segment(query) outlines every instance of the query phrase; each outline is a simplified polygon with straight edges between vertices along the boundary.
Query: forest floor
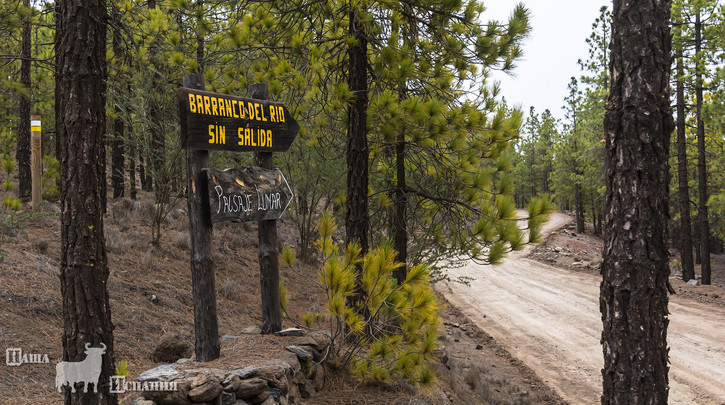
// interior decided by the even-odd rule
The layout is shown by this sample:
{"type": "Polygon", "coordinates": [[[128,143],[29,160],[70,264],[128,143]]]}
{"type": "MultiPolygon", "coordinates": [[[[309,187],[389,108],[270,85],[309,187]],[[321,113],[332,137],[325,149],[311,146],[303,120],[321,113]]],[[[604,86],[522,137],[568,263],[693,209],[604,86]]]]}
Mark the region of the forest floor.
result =
{"type": "MultiPolygon", "coordinates": [[[[469,288],[455,284],[443,285],[438,288],[447,298],[477,325],[491,335],[519,360],[529,367],[567,402],[574,404],[598,404],[601,393],[601,369],[603,365],[600,337],[602,324],[599,309],[600,257],[603,244],[601,239],[588,233],[578,234],[573,231],[573,217],[557,212],[545,226],[546,242],[537,246],[527,246],[523,251],[513,253],[500,265],[495,267],[470,265],[453,271],[453,276],[464,275],[476,277],[469,288]]],[[[713,255],[713,286],[687,285],[680,278],[682,274],[675,270],[669,280],[677,293],[670,296],[668,342],[670,349],[670,402],[680,404],[725,404],[725,283],[725,255],[713,255]]]]}
{"type": "MultiPolygon", "coordinates": [[[[162,237],[159,246],[150,245],[150,217],[154,206],[150,195],[143,194],[137,203],[127,199],[110,201],[104,224],[110,273],[108,285],[114,326],[115,359],[128,361],[131,380],[157,364],[150,360],[159,338],[167,332],[176,332],[193,345],[193,312],[189,266],[189,232],[184,200],[178,202],[162,224],[162,237]]],[[[54,387],[55,365],[62,357],[62,321],[59,277],[60,225],[57,205],[47,203],[42,212],[0,216],[0,349],[20,348],[26,353],[47,354],[50,362],[12,367],[0,361],[0,404],[55,404],[63,402],[54,387]]],[[[479,328],[454,306],[445,305],[442,313],[440,362],[436,367],[439,384],[428,392],[419,392],[405,384],[362,384],[344,371],[328,373],[325,389],[302,403],[313,404],[558,404],[565,403],[543,380],[501,343],[507,339],[493,338],[479,328]]],[[[215,265],[220,335],[228,338],[222,341],[221,358],[210,364],[244,364],[276,356],[285,346],[285,338],[251,333],[261,322],[261,310],[257,253],[258,246],[256,224],[215,224],[212,240],[215,265]]],[[[290,269],[281,268],[281,276],[289,291],[289,319],[283,320],[283,327],[291,327],[307,309],[323,307],[323,293],[317,284],[317,267],[298,262],[290,269]]],[[[280,242],[294,246],[296,233],[288,222],[280,221],[280,242]]],[[[134,395],[125,394],[120,403],[129,404],[134,395]]]]}

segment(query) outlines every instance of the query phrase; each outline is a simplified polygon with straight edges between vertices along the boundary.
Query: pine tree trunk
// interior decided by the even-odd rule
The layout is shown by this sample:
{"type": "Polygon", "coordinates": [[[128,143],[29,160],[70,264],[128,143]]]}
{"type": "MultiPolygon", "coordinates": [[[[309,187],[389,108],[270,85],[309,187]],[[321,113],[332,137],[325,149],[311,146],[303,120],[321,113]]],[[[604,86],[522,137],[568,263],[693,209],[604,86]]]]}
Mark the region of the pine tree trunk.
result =
{"type": "Polygon", "coordinates": [[[138,151],[139,165],[140,186],[142,191],[151,191],[151,177],[148,172],[146,168],[146,164],[148,161],[148,159],[145,159],[144,153],[140,150],[138,151]]]}
{"type": "MultiPolygon", "coordinates": [[[[167,187],[167,179],[163,169],[165,162],[165,138],[161,124],[160,99],[159,95],[160,91],[158,85],[161,80],[158,70],[154,69],[151,82],[152,94],[150,99],[148,108],[149,114],[150,150],[149,158],[150,162],[147,162],[147,171],[155,184],[156,195],[157,203],[164,203],[167,201],[159,201],[159,192],[162,188],[167,187]]],[[[155,61],[158,50],[158,39],[153,39],[149,48],[149,52],[150,60],[155,61]]],[[[149,0],[148,5],[149,11],[156,8],[156,0],[149,0]]],[[[147,181],[150,192],[151,182],[147,181]]]]}
{"type": "MultiPolygon", "coordinates": [[[[121,112],[121,108],[117,102],[114,109],[116,116],[113,123],[113,136],[110,143],[112,153],[111,172],[111,180],[113,192],[113,199],[123,197],[124,193],[124,176],[125,172],[124,168],[125,164],[124,159],[124,123],[120,116],[121,112]]],[[[112,43],[114,56],[117,60],[117,64],[121,65],[122,51],[122,42],[120,30],[116,29],[113,33],[112,43]]],[[[117,67],[115,81],[124,83],[124,74],[121,72],[122,66],[117,67]]],[[[113,11],[114,21],[120,21],[120,14],[117,7],[113,6],[113,11]]]]}
{"type": "Polygon", "coordinates": [[[132,200],[137,200],[136,177],[136,161],[135,157],[137,153],[135,145],[130,145],[129,162],[129,176],[130,180],[129,191],[129,195],[132,200]]]}
{"type": "Polygon", "coordinates": [[[686,133],[684,87],[683,77],[684,71],[682,56],[680,55],[677,60],[677,75],[676,82],[677,104],[677,144],[678,166],[678,187],[679,185],[678,198],[680,215],[681,235],[679,239],[682,270],[682,279],[685,281],[695,278],[692,248],[693,247],[689,201],[689,190],[687,168],[686,133]]]}
{"type": "Polygon", "coordinates": [[[537,195],[536,188],[536,181],[535,168],[534,170],[535,164],[535,149],[534,145],[532,145],[531,158],[531,165],[532,187],[532,193],[531,198],[533,198],[537,195]]]}
{"type": "Polygon", "coordinates": [[[700,237],[701,233],[700,232],[700,224],[701,226],[699,212],[695,219],[693,226],[693,240],[695,255],[695,265],[701,265],[701,260],[700,237]]]}
{"type": "Polygon", "coordinates": [[[117,404],[117,397],[109,392],[109,379],[114,373],[114,352],[113,329],[107,284],[109,274],[105,248],[102,209],[105,205],[105,151],[104,140],[106,121],[105,103],[106,81],[106,3],[80,0],[59,0],[56,4],[56,127],[59,149],[61,181],[61,245],[60,278],[64,330],[63,337],[63,361],[81,361],[86,357],[87,345],[93,348],[105,347],[98,383],[97,393],[84,393],[80,388],[73,394],[67,386],[64,390],[65,404],[117,404]]]}
{"type": "MultiPolygon", "coordinates": [[[[31,173],[30,122],[31,108],[31,100],[29,95],[22,94],[20,97],[19,110],[19,119],[18,136],[16,152],[16,158],[18,173],[18,193],[19,197],[30,197],[32,184],[31,173]]],[[[21,57],[20,82],[28,93],[31,91],[31,20],[29,15],[23,23],[21,43],[21,57]]],[[[23,0],[23,7],[29,7],[29,0],[23,0]]]]}
{"type": "Polygon", "coordinates": [[[393,220],[394,242],[394,247],[397,252],[397,261],[406,264],[393,272],[399,284],[403,283],[407,275],[407,248],[408,238],[406,224],[407,198],[406,191],[405,152],[405,134],[401,131],[398,135],[396,146],[396,171],[397,183],[395,193],[395,214],[393,220]]]}
{"type": "MultiPolygon", "coordinates": [[[[704,122],[702,116],[703,92],[703,82],[701,68],[698,62],[696,69],[696,108],[697,130],[698,158],[698,189],[699,205],[700,235],[701,263],[701,281],[703,285],[707,285],[711,284],[711,276],[709,219],[707,201],[708,201],[706,155],[705,144],[705,133],[704,122]]],[[[695,39],[696,54],[700,56],[702,43],[701,32],[701,27],[700,12],[698,8],[696,12],[695,39]]]]}
{"type": "Polygon", "coordinates": [[[669,276],[667,239],[669,169],[668,164],[669,139],[673,128],[668,91],[669,86],[671,41],[669,25],[670,2],[633,2],[614,0],[610,67],[612,80],[609,102],[604,120],[606,139],[606,212],[600,303],[603,325],[602,339],[604,356],[602,404],[666,404],[668,397],[668,351],[666,342],[668,293],[667,282],[669,276]]]}
{"type": "Polygon", "coordinates": [[[359,18],[357,9],[350,10],[349,34],[357,40],[348,47],[349,69],[348,85],[354,96],[349,106],[348,117],[347,146],[347,170],[346,231],[346,243],[357,241],[362,249],[361,254],[365,255],[368,250],[368,234],[370,225],[368,210],[368,160],[369,152],[367,142],[367,128],[366,124],[368,100],[367,75],[367,40],[364,31],[364,27],[359,18]]]}
{"type": "Polygon", "coordinates": [[[580,186],[577,181],[575,184],[575,193],[576,229],[576,233],[584,233],[584,221],[583,200],[580,189],[580,186]]]}
{"type": "MultiPolygon", "coordinates": [[[[113,124],[114,134],[111,142],[112,158],[112,171],[111,178],[113,193],[113,198],[119,198],[124,196],[124,169],[125,165],[124,158],[124,143],[123,139],[124,135],[124,124],[122,118],[115,118],[113,124]]],[[[117,114],[122,113],[118,105],[115,109],[117,114]]]]}

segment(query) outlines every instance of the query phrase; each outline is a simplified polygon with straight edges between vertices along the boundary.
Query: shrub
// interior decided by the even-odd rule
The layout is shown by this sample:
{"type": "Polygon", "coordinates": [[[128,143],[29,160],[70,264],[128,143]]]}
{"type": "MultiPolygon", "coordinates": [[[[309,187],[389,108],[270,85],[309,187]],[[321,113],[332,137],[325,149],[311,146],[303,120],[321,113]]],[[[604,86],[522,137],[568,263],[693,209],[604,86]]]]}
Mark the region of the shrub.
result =
{"type": "MultiPolygon", "coordinates": [[[[344,250],[332,241],[332,234],[337,227],[331,213],[325,212],[318,222],[319,239],[315,244],[325,259],[319,273],[320,282],[327,295],[326,311],[329,316],[332,340],[331,360],[339,366],[348,366],[361,379],[385,381],[399,377],[419,386],[426,386],[434,382],[434,373],[430,364],[434,362],[437,345],[440,306],[429,279],[429,272],[426,266],[418,264],[410,269],[404,282],[398,284],[392,272],[404,264],[394,261],[397,254],[390,243],[384,243],[361,258],[359,245],[349,244],[344,250]]],[[[310,325],[322,318],[322,314],[309,312],[302,317],[305,324],[310,325]]]]}

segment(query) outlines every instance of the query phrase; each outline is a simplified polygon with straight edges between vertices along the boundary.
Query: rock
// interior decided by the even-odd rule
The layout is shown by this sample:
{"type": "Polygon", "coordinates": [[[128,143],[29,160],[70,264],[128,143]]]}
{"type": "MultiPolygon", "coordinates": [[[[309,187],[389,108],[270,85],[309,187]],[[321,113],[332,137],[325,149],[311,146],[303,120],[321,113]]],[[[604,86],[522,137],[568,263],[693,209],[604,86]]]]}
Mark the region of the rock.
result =
{"type": "Polygon", "coordinates": [[[580,266],[582,263],[578,261],[576,261],[572,263],[572,266],[580,266]]]}
{"type": "Polygon", "coordinates": [[[328,333],[320,331],[310,332],[309,336],[316,342],[314,346],[318,351],[323,352],[330,346],[331,339],[328,333]]]}
{"type": "Polygon", "coordinates": [[[185,364],[192,362],[193,361],[189,358],[183,358],[178,360],[177,359],[176,364],[182,365],[185,364]]]}
{"type": "Polygon", "coordinates": [[[563,248],[559,247],[560,246],[555,246],[554,249],[555,252],[559,253],[563,252],[563,248]]]}
{"type": "Polygon", "coordinates": [[[484,347],[480,344],[477,344],[476,349],[477,350],[482,350],[483,348],[484,347]]]}
{"type": "Polygon", "coordinates": [[[231,392],[222,392],[221,397],[221,405],[236,405],[237,402],[235,393],[231,392]]]}
{"type": "Polygon", "coordinates": [[[160,300],[157,295],[153,294],[151,294],[148,299],[149,299],[149,301],[156,305],[158,305],[160,302],[160,300]]]}
{"type": "Polygon", "coordinates": [[[304,348],[310,352],[314,361],[318,362],[322,360],[323,354],[313,346],[304,346],[304,348]]]}
{"type": "Polygon", "coordinates": [[[242,328],[241,334],[260,334],[261,332],[261,330],[259,326],[250,326],[243,329],[242,328]]]}
{"type": "Polygon", "coordinates": [[[235,405],[249,405],[249,403],[248,402],[241,399],[237,399],[235,403],[235,405]]]}
{"type": "Polygon", "coordinates": [[[184,341],[180,335],[174,332],[167,332],[161,337],[160,342],[155,349],[152,357],[153,361],[171,363],[183,358],[189,357],[191,354],[191,345],[187,342],[184,341]]]}
{"type": "Polygon", "coordinates": [[[304,333],[301,329],[297,328],[289,328],[273,333],[277,336],[302,336],[305,334],[304,333]]]}
{"type": "Polygon", "coordinates": [[[235,392],[239,386],[241,382],[241,380],[237,375],[231,374],[225,378],[221,383],[221,385],[224,391],[229,392],[235,392]]]}
{"type": "Polygon", "coordinates": [[[289,389],[287,396],[287,398],[290,404],[295,404],[300,402],[301,396],[298,384],[290,384],[289,389]]]}
{"type": "Polygon", "coordinates": [[[290,365],[292,372],[288,376],[289,379],[302,369],[297,355],[289,351],[285,350],[280,352],[277,357],[280,360],[290,365]]]}
{"type": "Polygon", "coordinates": [[[259,368],[255,367],[248,367],[244,368],[235,370],[231,373],[237,376],[242,380],[250,378],[256,376],[259,372],[259,368]]]}
{"type": "Polygon", "coordinates": [[[278,403],[270,396],[264,401],[259,405],[275,405],[278,403]]]}
{"type": "Polygon", "coordinates": [[[280,388],[280,380],[285,379],[285,373],[287,369],[292,367],[288,363],[280,361],[267,361],[259,366],[259,371],[257,376],[268,381],[272,387],[280,388]]]}
{"type": "Polygon", "coordinates": [[[136,399],[132,400],[131,405],[155,405],[155,403],[153,401],[144,399],[145,398],[134,398],[136,399]]]}
{"type": "Polygon", "coordinates": [[[266,400],[270,398],[270,393],[266,390],[261,393],[248,401],[254,405],[263,404],[266,400]]]}
{"type": "Polygon", "coordinates": [[[218,397],[222,392],[222,386],[217,380],[213,379],[207,379],[204,383],[189,391],[188,396],[193,402],[198,403],[202,403],[209,402],[218,397]]]}
{"type": "Polygon", "coordinates": [[[302,384],[298,385],[301,397],[304,399],[308,399],[309,398],[316,392],[313,383],[309,381],[308,381],[304,384],[302,384]]]}
{"type": "Polygon", "coordinates": [[[169,364],[165,365],[162,365],[146,371],[141,374],[138,378],[137,381],[141,382],[165,379],[167,380],[179,376],[179,372],[175,364],[169,364]]]}
{"type": "Polygon", "coordinates": [[[237,397],[243,399],[250,399],[255,397],[262,393],[266,390],[268,386],[266,381],[260,378],[256,377],[251,379],[241,380],[239,385],[235,391],[237,397]]]}
{"type": "Polygon", "coordinates": [[[300,346],[315,346],[317,345],[317,341],[312,337],[308,335],[305,335],[305,336],[298,337],[300,338],[294,340],[294,344],[300,346]]]}
{"type": "Polygon", "coordinates": [[[300,346],[287,346],[285,349],[295,354],[298,358],[301,363],[307,363],[313,361],[313,355],[309,351],[304,348],[300,346]]]}
{"type": "Polygon", "coordinates": [[[269,392],[271,398],[273,398],[275,402],[279,402],[281,395],[281,390],[277,388],[267,388],[266,391],[269,392]]]}
{"type": "Polygon", "coordinates": [[[178,382],[177,391],[150,391],[144,392],[144,396],[148,399],[153,400],[158,405],[191,405],[192,403],[188,396],[190,388],[188,381],[178,382]]]}
{"type": "Polygon", "coordinates": [[[313,385],[317,391],[321,391],[324,387],[325,378],[325,374],[324,367],[320,365],[316,365],[315,370],[315,372],[313,378],[313,385]]]}
{"type": "Polygon", "coordinates": [[[222,335],[224,336],[220,337],[220,341],[225,342],[237,340],[239,337],[240,336],[230,335],[222,335]]]}
{"type": "Polygon", "coordinates": [[[695,285],[695,286],[699,284],[699,281],[695,279],[691,279],[685,284],[690,285],[695,285]]]}

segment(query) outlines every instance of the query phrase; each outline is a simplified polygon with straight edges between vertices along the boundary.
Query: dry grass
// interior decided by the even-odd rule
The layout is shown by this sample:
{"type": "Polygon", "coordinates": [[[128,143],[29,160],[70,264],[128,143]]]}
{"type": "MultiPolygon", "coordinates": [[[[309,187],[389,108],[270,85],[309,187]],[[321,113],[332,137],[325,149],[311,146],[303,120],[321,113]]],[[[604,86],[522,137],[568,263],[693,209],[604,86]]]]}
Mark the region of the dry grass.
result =
{"type": "Polygon", "coordinates": [[[190,249],[190,235],[188,231],[181,231],[177,232],[174,244],[177,248],[187,251],[190,249]]]}
{"type": "MultiPolygon", "coordinates": [[[[165,332],[174,331],[190,340],[193,335],[193,306],[188,248],[185,242],[188,232],[188,219],[182,215],[163,224],[160,247],[150,246],[150,233],[145,212],[154,205],[146,193],[140,193],[146,201],[119,200],[113,203],[106,218],[105,226],[110,276],[108,284],[114,327],[115,361],[128,361],[132,379],[144,371],[157,365],[150,359],[159,339],[165,332]],[[159,300],[156,305],[149,298],[155,294],[159,300]]],[[[49,354],[50,364],[15,367],[0,366],[0,404],[51,404],[60,402],[60,396],[54,389],[55,364],[62,359],[62,322],[59,274],[60,262],[60,224],[57,217],[47,217],[28,223],[24,232],[14,239],[3,239],[5,259],[0,272],[0,303],[0,347],[21,347],[28,352],[49,354]],[[45,239],[47,246],[39,247],[45,239]]],[[[216,224],[212,239],[215,264],[219,334],[241,337],[222,343],[221,357],[209,366],[236,365],[243,366],[257,360],[275,358],[287,343],[284,339],[268,335],[246,334],[244,330],[261,324],[261,307],[256,224],[216,224]]],[[[328,373],[325,390],[304,403],[319,404],[439,404],[441,398],[432,393],[420,394],[403,385],[370,385],[357,383],[345,370],[335,370],[328,373]]],[[[298,261],[292,269],[280,268],[280,276],[288,288],[290,315],[297,320],[309,307],[320,311],[324,296],[316,283],[317,269],[298,261]]],[[[294,322],[284,319],[282,328],[294,326],[294,322]]],[[[288,227],[281,226],[280,234],[294,232],[288,227]]],[[[123,396],[121,403],[129,403],[131,396],[123,396]]],[[[450,383],[447,379],[442,385],[448,391],[450,383]]],[[[474,398],[463,403],[482,403],[474,398]]],[[[467,384],[461,381],[462,391],[467,384]]]]}
{"type": "MultiPolygon", "coordinates": [[[[128,361],[132,378],[154,366],[151,356],[159,338],[167,331],[174,331],[190,339],[193,334],[193,308],[188,249],[188,222],[183,210],[173,211],[170,216],[171,220],[162,226],[162,239],[159,248],[151,247],[146,215],[153,206],[151,201],[139,202],[123,199],[112,203],[104,225],[110,273],[108,284],[114,327],[115,359],[128,361]],[[158,305],[151,302],[150,295],[159,297],[158,305]]],[[[24,231],[12,240],[6,237],[3,241],[5,257],[0,274],[0,301],[4,307],[0,313],[0,347],[21,347],[28,352],[49,354],[50,365],[0,366],[0,404],[49,404],[59,402],[60,396],[54,389],[55,364],[62,358],[62,320],[59,275],[60,241],[60,224],[58,218],[45,218],[27,223],[24,231]]],[[[261,317],[257,249],[249,247],[250,241],[256,238],[256,227],[250,232],[244,231],[240,224],[227,225],[213,237],[217,283],[218,315],[221,335],[241,335],[244,329],[259,324],[261,317]],[[245,240],[245,246],[232,247],[226,240],[245,240]]],[[[239,363],[246,355],[271,356],[284,348],[275,336],[244,335],[245,339],[223,343],[221,362],[239,363]]],[[[288,286],[295,286],[303,291],[290,293],[290,307],[309,308],[315,287],[312,283],[296,276],[292,281],[282,276],[288,286]]],[[[303,310],[291,310],[294,316],[300,317],[303,310]]],[[[294,323],[284,320],[284,327],[291,327],[294,323]]],[[[313,274],[313,269],[306,269],[306,273],[313,274]]]]}

